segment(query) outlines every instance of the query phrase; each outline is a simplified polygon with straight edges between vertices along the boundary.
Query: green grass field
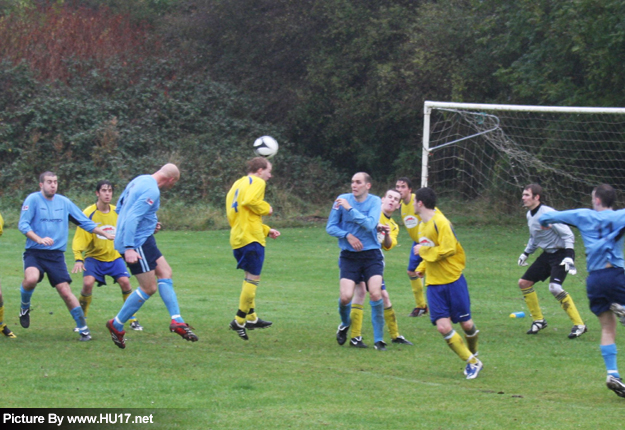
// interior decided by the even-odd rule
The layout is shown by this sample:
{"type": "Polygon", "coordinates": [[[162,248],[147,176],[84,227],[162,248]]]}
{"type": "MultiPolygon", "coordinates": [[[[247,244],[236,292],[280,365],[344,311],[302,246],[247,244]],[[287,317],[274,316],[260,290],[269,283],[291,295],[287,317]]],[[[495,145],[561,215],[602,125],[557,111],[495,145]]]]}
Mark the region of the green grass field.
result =
{"type": "MultiPolygon", "coordinates": [[[[139,428],[215,429],[249,427],[257,429],[369,429],[373,428],[468,429],[593,429],[613,426],[622,419],[625,402],[605,387],[605,370],[599,350],[600,331],[596,318],[589,312],[584,285],[585,272],[581,240],[577,245],[579,274],[565,282],[590,330],[580,339],[567,339],[572,324],[543,283],[537,289],[549,327],[536,336],[525,335],[531,319],[510,319],[510,312],[527,311],[516,283],[523,270],[515,264],[527,241],[526,226],[455,227],[468,256],[466,275],[471,293],[473,317],[480,331],[480,357],[486,366],[477,380],[466,381],[462,373],[464,365],[450,350],[427,318],[407,318],[414,304],[405,269],[411,242],[402,230],[399,246],[386,254],[386,282],[398,316],[400,332],[415,346],[390,346],[387,352],[339,347],[336,342],[338,284],[337,245],[321,226],[282,230],[282,237],[269,243],[263,278],[257,293],[257,308],[261,317],[275,322],[271,329],[250,331],[250,340],[244,343],[227,327],[236,309],[243,275],[235,269],[226,231],[158,233],[158,244],[174,270],[174,281],[183,316],[194,328],[201,341],[190,344],[168,331],[169,317],[157,294],[138,313],[145,332],[127,332],[127,349],[119,350],[111,341],[103,324],[117,313],[123,300],[116,284],[96,289],[88,320],[94,341],[80,344],[72,330],[74,323],[57,293],[43,280],[32,297],[31,328],[23,330],[18,323],[19,289],[24,238],[16,229],[8,229],[0,240],[0,273],[8,324],[19,338],[1,338],[2,374],[0,389],[3,407],[72,408],[139,408],[156,411],[155,424],[139,428]]],[[[367,307],[362,332],[370,345],[373,336],[367,307]]],[[[81,279],[74,274],[73,292],[79,294],[81,279]]]]}

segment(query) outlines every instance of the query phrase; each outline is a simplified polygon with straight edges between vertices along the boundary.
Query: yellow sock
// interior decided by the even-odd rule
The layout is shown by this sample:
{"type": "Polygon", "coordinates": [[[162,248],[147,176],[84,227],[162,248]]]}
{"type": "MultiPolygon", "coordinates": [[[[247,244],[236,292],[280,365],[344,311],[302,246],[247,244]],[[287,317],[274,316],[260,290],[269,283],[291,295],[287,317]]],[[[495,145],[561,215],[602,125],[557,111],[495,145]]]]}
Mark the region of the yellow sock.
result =
{"type": "Polygon", "coordinates": [[[87,317],[90,305],[92,301],[92,295],[85,295],[81,294],[79,298],[79,303],[83,311],[85,317],[87,317]]]}
{"type": "Polygon", "coordinates": [[[530,287],[525,289],[521,289],[524,299],[529,310],[533,320],[540,320],[545,319],[540,308],[537,295],[533,287],[530,287]]]}
{"type": "Polygon", "coordinates": [[[390,305],[390,307],[384,309],[384,319],[391,337],[391,339],[396,339],[399,335],[398,326],[394,309],[390,305]]]}
{"type": "Polygon", "coordinates": [[[240,297],[239,308],[235,317],[237,322],[241,327],[245,324],[247,317],[248,313],[252,307],[255,298],[256,290],[258,285],[258,281],[253,281],[246,278],[243,282],[242,289],[240,297]]]}
{"type": "MultiPolygon", "coordinates": [[[[122,293],[123,301],[125,302],[130,295],[131,295],[133,291],[131,290],[127,291],[122,291],[122,293]]],[[[132,321],[137,321],[137,319],[136,314],[133,314],[129,319],[129,321],[134,322],[132,321]]]]}
{"type": "Polygon", "coordinates": [[[461,336],[454,331],[456,330],[452,330],[451,332],[444,336],[445,340],[449,346],[463,361],[474,364],[478,361],[464,343],[461,336]]]}
{"type": "Polygon", "coordinates": [[[350,316],[351,322],[350,331],[351,329],[351,337],[358,337],[362,336],[363,311],[363,305],[359,304],[352,304],[350,316]]]}
{"type": "Polygon", "coordinates": [[[426,301],[424,296],[423,285],[422,279],[418,277],[410,277],[410,281],[413,293],[415,299],[416,307],[421,308],[426,308],[426,301]]]}
{"type": "Polygon", "coordinates": [[[475,324],[470,331],[465,332],[465,337],[467,344],[468,349],[470,350],[472,354],[477,354],[478,350],[478,336],[479,330],[476,329],[475,324]]]}
{"type": "Polygon", "coordinates": [[[563,310],[567,313],[574,325],[584,325],[583,321],[572,299],[568,293],[564,292],[565,296],[563,298],[557,297],[563,310]]]}
{"type": "MultiPolygon", "coordinates": [[[[247,321],[256,321],[258,317],[255,311],[255,308],[253,307],[248,311],[246,318],[247,321]]],[[[252,306],[255,306],[255,299],[252,305],[252,306]]]]}

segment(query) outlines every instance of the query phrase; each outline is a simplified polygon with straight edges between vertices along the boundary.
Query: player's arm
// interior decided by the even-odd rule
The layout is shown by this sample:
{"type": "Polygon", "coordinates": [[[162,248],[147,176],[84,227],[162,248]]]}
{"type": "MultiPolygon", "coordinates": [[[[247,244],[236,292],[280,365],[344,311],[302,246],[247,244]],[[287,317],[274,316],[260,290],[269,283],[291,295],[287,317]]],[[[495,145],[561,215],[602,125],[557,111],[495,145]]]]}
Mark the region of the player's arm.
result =
{"type": "Polygon", "coordinates": [[[50,246],[54,244],[54,240],[49,237],[42,238],[34,232],[32,224],[36,213],[36,200],[30,196],[26,198],[23,204],[18,224],[18,228],[22,234],[35,243],[50,246]]]}
{"type": "Polygon", "coordinates": [[[389,225],[390,229],[389,232],[384,235],[384,239],[382,244],[382,248],[387,251],[393,248],[397,245],[398,241],[397,239],[398,237],[399,230],[397,226],[395,225],[389,225]]]}
{"type": "Polygon", "coordinates": [[[381,213],[381,204],[374,204],[369,212],[366,216],[356,209],[352,207],[347,213],[347,219],[357,224],[362,227],[368,231],[373,231],[377,229],[378,223],[381,213]]]}
{"type": "Polygon", "coordinates": [[[342,212],[344,211],[339,204],[335,202],[330,212],[326,226],[326,232],[330,235],[339,239],[344,238],[350,233],[339,227],[342,220],[342,212]]]}
{"type": "Polygon", "coordinates": [[[439,244],[435,246],[426,246],[422,245],[419,249],[419,254],[423,259],[424,261],[431,262],[440,261],[455,255],[457,248],[457,240],[453,231],[449,223],[444,223],[438,226],[438,240],[439,244]]]}
{"type": "Polygon", "coordinates": [[[265,190],[265,182],[261,180],[254,180],[245,193],[241,201],[241,205],[244,206],[252,212],[260,216],[266,216],[272,214],[272,207],[264,200],[265,190]]]}
{"type": "Polygon", "coordinates": [[[84,269],[84,259],[83,254],[93,240],[93,234],[89,233],[80,227],[77,227],[73,240],[72,245],[72,250],[74,255],[75,263],[73,268],[71,272],[74,273],[82,272],[84,269]]]}

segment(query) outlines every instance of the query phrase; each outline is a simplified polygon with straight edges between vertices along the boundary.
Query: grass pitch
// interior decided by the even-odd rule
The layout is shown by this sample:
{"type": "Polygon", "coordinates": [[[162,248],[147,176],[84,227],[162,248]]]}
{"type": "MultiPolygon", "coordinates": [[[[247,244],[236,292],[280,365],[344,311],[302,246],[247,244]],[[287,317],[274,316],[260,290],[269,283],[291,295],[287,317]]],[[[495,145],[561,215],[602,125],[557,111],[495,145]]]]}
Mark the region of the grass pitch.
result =
{"type": "MultiPolygon", "coordinates": [[[[157,242],[174,270],[174,282],[184,319],[194,327],[200,342],[191,343],[168,331],[169,315],[157,294],[137,314],[145,332],[127,331],[127,348],[121,351],[113,344],[104,325],[123,304],[118,285],[96,288],[88,320],[94,341],[78,343],[73,320],[56,292],[43,280],[32,297],[31,328],[21,329],[18,319],[24,238],[17,230],[8,229],[0,240],[1,278],[7,322],[18,339],[0,338],[3,376],[0,380],[3,407],[72,408],[121,408],[154,412],[154,423],[136,428],[215,429],[245,427],[260,429],[373,429],[409,428],[430,429],[610,428],[622,420],[625,402],[605,387],[605,370],[599,350],[600,327],[589,310],[584,287],[585,272],[581,240],[577,244],[579,274],[564,283],[589,327],[589,332],[575,341],[566,338],[572,325],[544,283],[536,286],[549,327],[535,336],[526,335],[531,319],[509,319],[510,312],[527,311],[516,282],[524,270],[515,264],[527,241],[527,227],[468,227],[456,224],[456,232],[467,253],[466,275],[471,293],[473,317],[480,332],[480,357],[486,366],[477,380],[467,381],[462,374],[464,365],[448,347],[427,318],[407,318],[414,304],[405,269],[411,242],[403,230],[400,236],[400,246],[386,253],[386,282],[397,314],[400,331],[414,346],[390,345],[387,352],[374,351],[368,306],[362,332],[371,347],[363,350],[337,346],[338,246],[322,227],[283,229],[281,238],[269,241],[262,281],[257,292],[257,307],[260,317],[274,322],[273,328],[249,331],[250,341],[242,341],[227,327],[237,308],[243,273],[236,270],[228,241],[228,231],[158,233],[157,242]]],[[[78,296],[82,278],[74,274],[73,292],[78,296]]],[[[620,326],[617,345],[623,344],[623,330],[620,326]]],[[[625,362],[621,353],[621,371],[625,371],[625,362]]]]}

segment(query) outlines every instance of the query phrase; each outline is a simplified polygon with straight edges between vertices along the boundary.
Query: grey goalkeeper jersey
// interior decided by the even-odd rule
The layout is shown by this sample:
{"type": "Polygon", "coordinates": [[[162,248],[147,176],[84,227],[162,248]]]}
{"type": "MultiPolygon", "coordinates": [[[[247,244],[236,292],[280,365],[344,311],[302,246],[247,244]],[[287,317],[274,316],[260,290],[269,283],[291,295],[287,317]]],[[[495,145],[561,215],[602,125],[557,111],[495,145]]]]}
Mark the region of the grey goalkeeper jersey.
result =
{"type": "Polygon", "coordinates": [[[555,211],[550,207],[542,204],[533,211],[528,211],[527,214],[528,225],[530,233],[530,237],[524,252],[528,254],[535,252],[537,248],[541,248],[546,252],[551,253],[555,252],[559,249],[574,249],[574,242],[575,238],[571,229],[566,224],[554,224],[548,229],[542,229],[539,220],[540,216],[548,212],[555,211]]]}

